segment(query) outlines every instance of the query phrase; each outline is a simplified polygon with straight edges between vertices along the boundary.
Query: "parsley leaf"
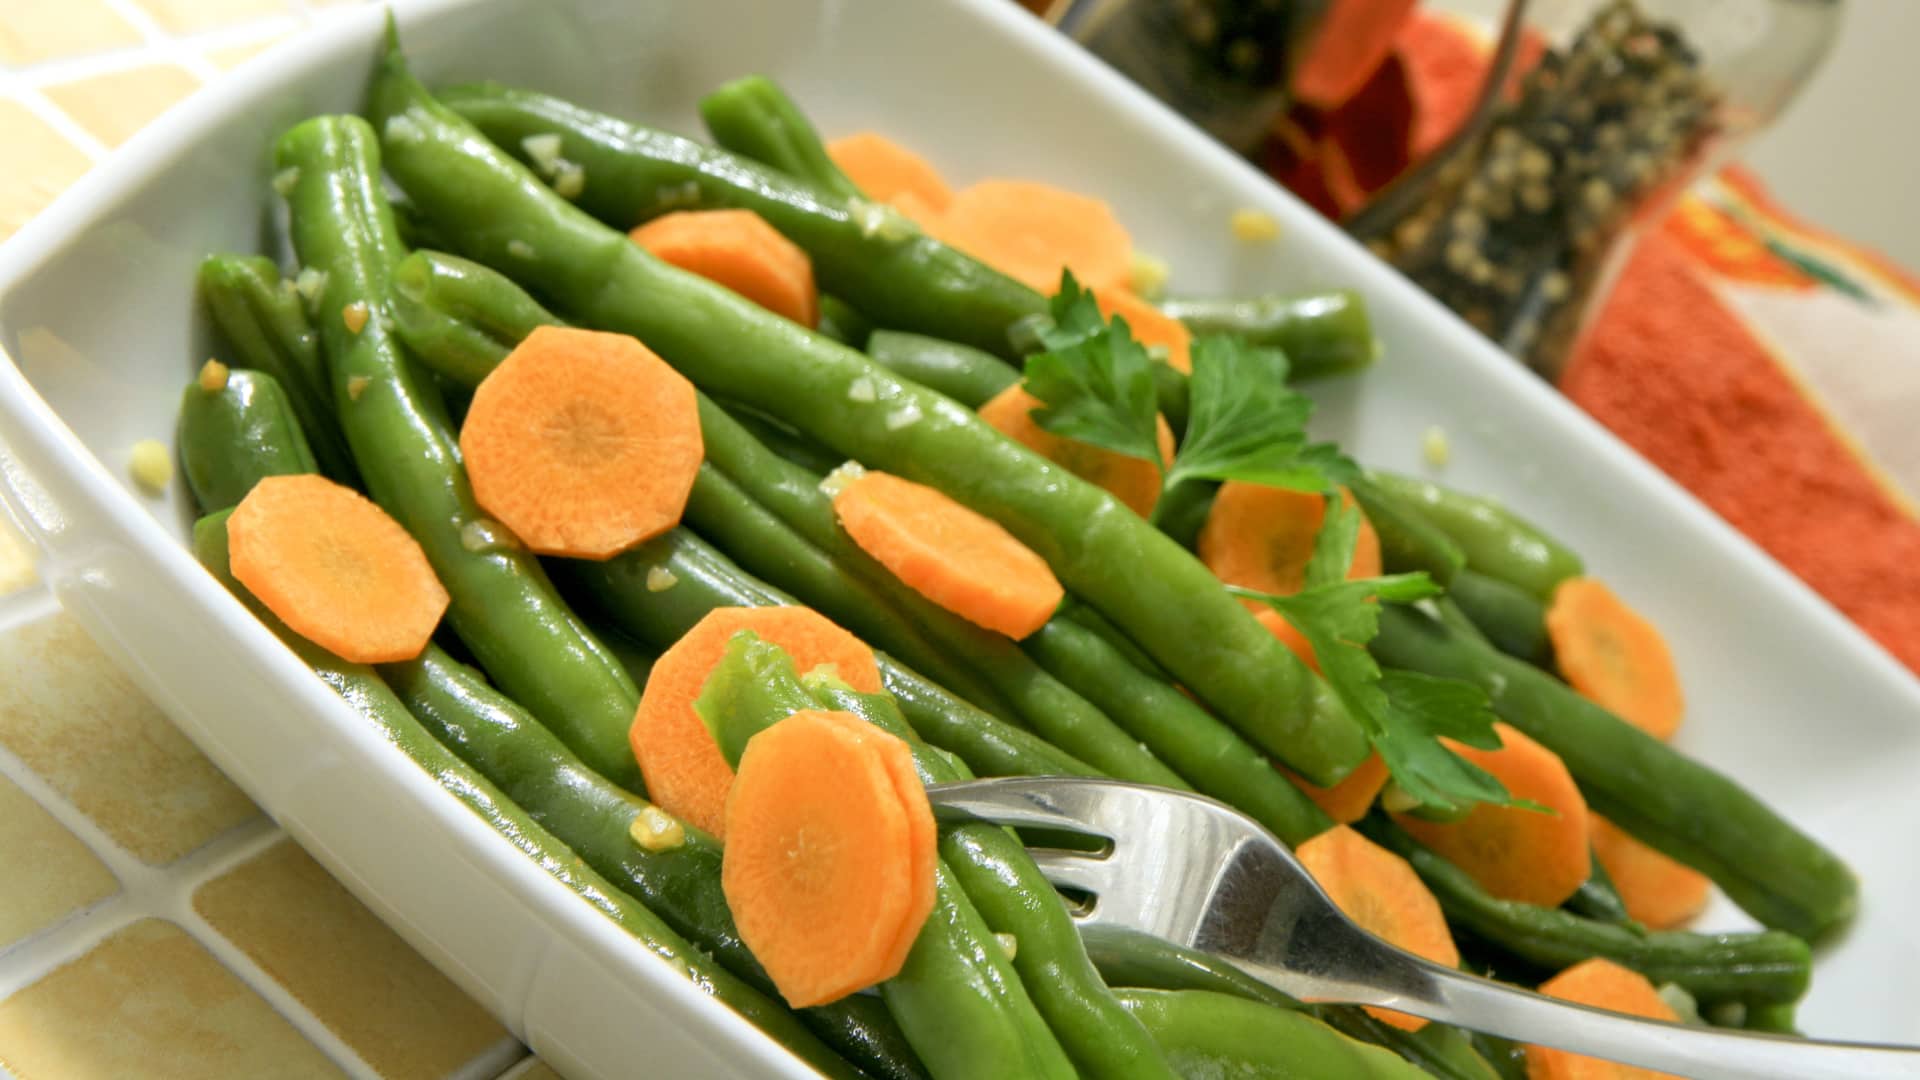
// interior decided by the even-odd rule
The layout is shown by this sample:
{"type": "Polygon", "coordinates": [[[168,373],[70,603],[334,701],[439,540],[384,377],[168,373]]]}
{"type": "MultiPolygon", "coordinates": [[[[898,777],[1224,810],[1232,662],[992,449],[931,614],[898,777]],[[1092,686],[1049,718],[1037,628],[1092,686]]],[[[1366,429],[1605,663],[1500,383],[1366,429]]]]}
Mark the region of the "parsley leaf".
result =
{"type": "Polygon", "coordinates": [[[1292,596],[1277,596],[1230,586],[1234,595],[1262,601],[1277,611],[1308,640],[1330,687],[1365,730],[1401,790],[1418,804],[1450,815],[1464,812],[1477,802],[1520,806],[1496,779],[1437,741],[1443,736],[1480,748],[1498,746],[1488,699],[1481,689],[1465,682],[1400,671],[1383,672],[1365,646],[1377,635],[1380,602],[1405,603],[1439,594],[1440,590],[1423,572],[1349,581],[1344,579],[1360,524],[1360,511],[1331,498],[1305,574],[1306,587],[1292,596]]]}
{"type": "Polygon", "coordinates": [[[1048,432],[1155,463],[1162,471],[1167,467],[1158,450],[1157,399],[1149,354],[1132,336],[1123,319],[1103,320],[1091,293],[1081,290],[1069,271],[1051,305],[1054,326],[1041,334],[1048,350],[1029,357],[1025,367],[1025,388],[1046,407],[1032,411],[1033,419],[1048,432]]]}
{"type": "Polygon", "coordinates": [[[1289,363],[1278,349],[1255,347],[1238,338],[1211,336],[1197,339],[1191,348],[1192,370],[1189,385],[1189,415],[1184,440],[1167,480],[1170,485],[1184,479],[1238,480],[1306,491],[1326,491],[1352,475],[1355,467],[1329,444],[1308,444],[1305,427],[1314,407],[1310,399],[1286,386],[1289,363]]]}

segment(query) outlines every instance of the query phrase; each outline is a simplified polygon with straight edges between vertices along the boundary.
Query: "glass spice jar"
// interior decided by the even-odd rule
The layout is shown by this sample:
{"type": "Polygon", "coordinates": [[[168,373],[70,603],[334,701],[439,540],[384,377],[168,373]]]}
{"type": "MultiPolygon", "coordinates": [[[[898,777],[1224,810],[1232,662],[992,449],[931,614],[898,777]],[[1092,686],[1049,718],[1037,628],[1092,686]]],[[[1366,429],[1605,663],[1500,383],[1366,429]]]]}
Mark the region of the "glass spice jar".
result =
{"type": "Polygon", "coordinates": [[[1528,12],[1528,30],[1545,46],[1521,79],[1518,94],[1500,104],[1479,141],[1444,166],[1403,216],[1369,242],[1374,250],[1480,330],[1548,377],[1557,377],[1643,224],[1656,219],[1678,192],[1779,111],[1824,54],[1836,27],[1839,0],[1535,0],[1528,12]]]}

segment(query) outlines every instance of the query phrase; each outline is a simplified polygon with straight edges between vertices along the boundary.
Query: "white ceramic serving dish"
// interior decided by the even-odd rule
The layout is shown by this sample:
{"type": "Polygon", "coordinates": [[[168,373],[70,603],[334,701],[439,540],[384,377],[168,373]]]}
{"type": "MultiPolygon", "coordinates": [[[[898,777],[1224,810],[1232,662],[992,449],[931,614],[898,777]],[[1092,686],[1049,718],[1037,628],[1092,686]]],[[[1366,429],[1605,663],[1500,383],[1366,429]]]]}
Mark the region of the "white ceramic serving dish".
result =
{"type": "MultiPolygon", "coordinates": [[[[684,131],[697,131],[696,98],[729,77],[759,70],[785,81],[828,133],[870,127],[903,137],[959,182],[995,173],[1043,178],[1109,198],[1144,249],[1168,258],[1183,292],[1250,291],[1343,284],[1365,291],[1386,349],[1375,371],[1320,390],[1323,428],[1369,462],[1418,470],[1420,433],[1439,424],[1454,445],[1447,482],[1501,496],[1584,551],[1592,568],[1658,621],[1673,642],[1692,707],[1679,743],[1741,779],[1848,858],[1865,879],[1863,914],[1845,940],[1825,951],[1802,1021],[1819,1035],[1896,1041],[1920,1033],[1920,944],[1910,914],[1920,889],[1920,685],[1816,596],[1574,408],[1273,184],[1005,0],[702,0],[484,0],[405,6],[405,42],[428,82],[486,77],[528,84],[684,131]],[[1283,225],[1279,244],[1235,244],[1226,219],[1238,207],[1265,209],[1283,225]]],[[[375,54],[381,14],[371,9],[333,22],[197,95],[101,165],[0,251],[0,488],[43,554],[45,578],[70,608],[202,748],[347,885],[542,1054],[575,1076],[803,1073],[795,1060],[688,985],[524,859],[358,720],[197,567],[183,545],[191,512],[181,485],[157,499],[131,488],[125,462],[135,440],[170,436],[179,392],[212,343],[193,297],[193,269],[206,251],[259,249],[270,235],[269,143],[288,124],[313,112],[355,108],[375,54]]],[[[1709,925],[1743,924],[1722,901],[1709,925]]]]}

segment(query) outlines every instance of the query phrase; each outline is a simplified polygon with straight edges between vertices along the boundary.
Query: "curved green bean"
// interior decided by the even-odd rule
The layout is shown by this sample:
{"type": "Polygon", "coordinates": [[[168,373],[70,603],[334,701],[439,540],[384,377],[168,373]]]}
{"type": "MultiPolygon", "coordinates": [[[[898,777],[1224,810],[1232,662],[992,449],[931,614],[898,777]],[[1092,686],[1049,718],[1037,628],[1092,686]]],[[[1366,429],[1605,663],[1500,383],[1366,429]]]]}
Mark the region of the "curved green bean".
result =
{"type": "Polygon", "coordinates": [[[1256,345],[1278,347],[1288,355],[1292,378],[1307,378],[1351,372],[1367,367],[1378,357],[1379,345],[1373,334],[1363,297],[1353,290],[1339,290],[1306,294],[1272,295],[1247,299],[1217,298],[1170,298],[1158,302],[1162,312],[1183,322],[1196,335],[1227,335],[1240,337],[1256,345]]]}
{"type": "Polygon", "coordinates": [[[319,472],[316,463],[287,396],[273,376],[263,372],[234,370],[196,377],[183,393],[177,432],[177,442],[186,482],[204,514],[236,506],[259,479],[274,475],[295,475],[319,472]]]}
{"type": "Polygon", "coordinates": [[[1370,469],[1365,478],[1376,490],[1415,511],[1440,530],[1464,553],[1466,567],[1524,590],[1542,602],[1548,602],[1560,582],[1583,573],[1583,564],[1577,554],[1490,498],[1460,493],[1425,480],[1370,469]]]}
{"type": "Polygon", "coordinates": [[[730,81],[701,99],[698,111],[717,145],[725,150],[771,167],[845,201],[863,197],[863,193],[835,164],[810,121],[779,85],[764,76],[755,74],[730,81]]]}
{"type": "Polygon", "coordinates": [[[1114,991],[1120,1002],[1144,1024],[1180,1074],[1192,1080],[1229,1076],[1251,1080],[1292,1080],[1299,1077],[1342,1077],[1357,1080],[1412,1080],[1430,1075],[1387,1049],[1348,1038],[1309,1014],[1223,994],[1194,990],[1128,989],[1114,991]]]}

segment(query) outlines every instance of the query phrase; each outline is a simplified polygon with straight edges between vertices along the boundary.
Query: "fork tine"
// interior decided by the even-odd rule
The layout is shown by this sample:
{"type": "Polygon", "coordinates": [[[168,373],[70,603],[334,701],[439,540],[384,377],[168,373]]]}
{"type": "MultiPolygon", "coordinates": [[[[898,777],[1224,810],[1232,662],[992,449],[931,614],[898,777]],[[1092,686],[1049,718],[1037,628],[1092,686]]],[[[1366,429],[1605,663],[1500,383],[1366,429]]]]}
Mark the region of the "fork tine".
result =
{"type": "Polygon", "coordinates": [[[1032,860],[1049,882],[1056,886],[1077,890],[1097,896],[1111,892],[1114,882],[1114,867],[1109,859],[1083,853],[1052,849],[1028,849],[1032,860]]]}
{"type": "Polygon", "coordinates": [[[1058,795],[1062,789],[1057,778],[1032,778],[1020,777],[933,785],[927,789],[937,816],[945,820],[973,818],[1004,825],[1054,829],[1105,837],[1100,829],[1061,804],[1058,795]]]}

